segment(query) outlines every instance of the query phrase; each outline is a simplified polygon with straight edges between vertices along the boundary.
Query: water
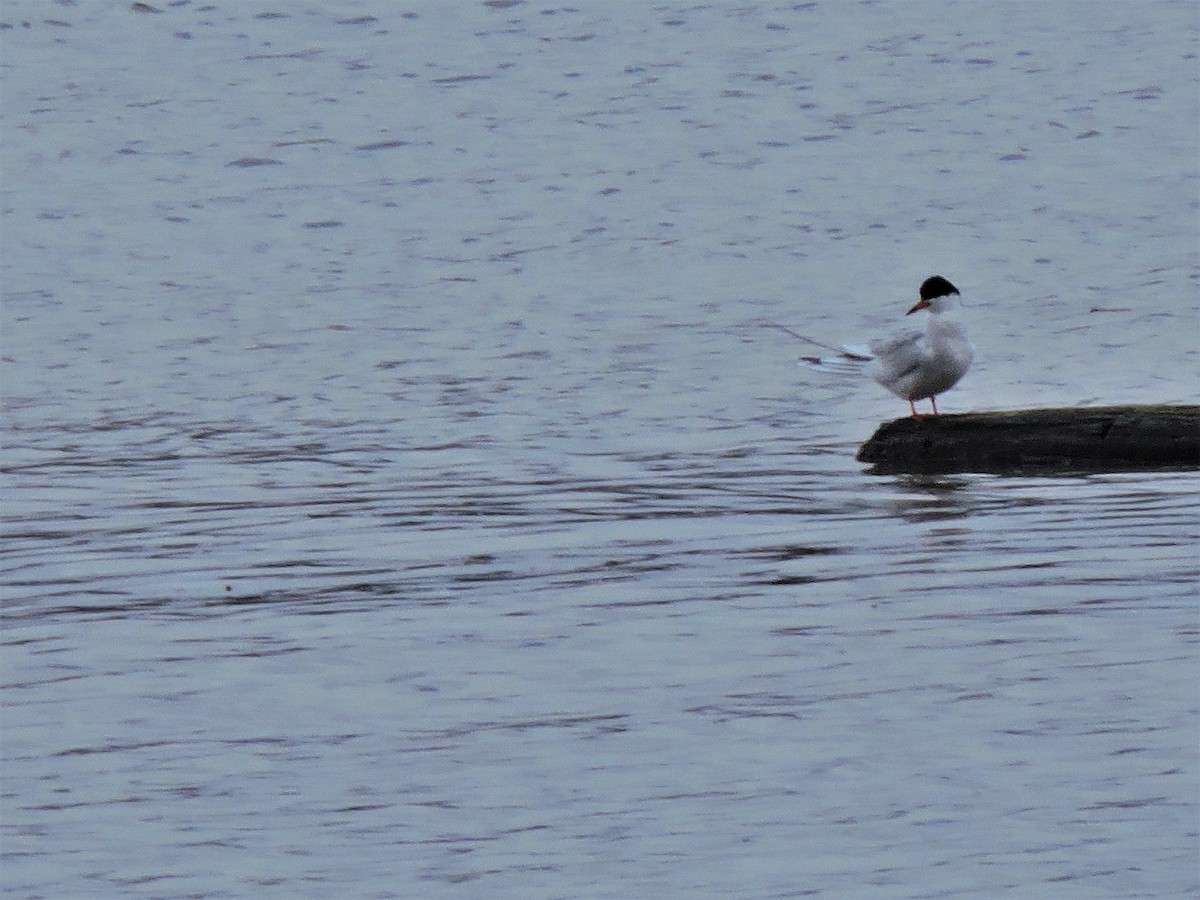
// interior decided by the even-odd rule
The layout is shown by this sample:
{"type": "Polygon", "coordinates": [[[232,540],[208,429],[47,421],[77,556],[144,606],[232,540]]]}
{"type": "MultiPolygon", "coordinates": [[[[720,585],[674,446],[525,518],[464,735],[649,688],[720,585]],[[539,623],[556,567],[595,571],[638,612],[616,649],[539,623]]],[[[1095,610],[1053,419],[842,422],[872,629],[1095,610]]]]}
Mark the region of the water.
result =
{"type": "Polygon", "coordinates": [[[766,318],[836,341],[892,328],[924,276],[939,271],[962,288],[978,363],[941,405],[946,411],[1085,403],[1194,401],[1197,391],[1197,9],[1190,3],[1020,5],[944,4],[539,5],[309,4],[302,10],[158,4],[162,12],[6,3],[3,42],[4,697],[0,883],[11,896],[712,897],[1180,897],[1198,890],[1197,477],[1192,471],[1046,478],[868,476],[852,458],[858,441],[907,407],[873,385],[821,381],[794,364],[799,349],[766,318]]]}

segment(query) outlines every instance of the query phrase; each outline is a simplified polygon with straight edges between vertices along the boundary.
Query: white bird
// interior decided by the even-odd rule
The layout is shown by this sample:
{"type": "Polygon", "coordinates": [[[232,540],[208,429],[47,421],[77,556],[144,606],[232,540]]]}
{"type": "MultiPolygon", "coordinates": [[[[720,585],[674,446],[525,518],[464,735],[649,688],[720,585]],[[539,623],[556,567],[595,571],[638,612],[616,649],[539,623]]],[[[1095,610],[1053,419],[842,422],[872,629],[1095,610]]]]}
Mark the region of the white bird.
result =
{"type": "Polygon", "coordinates": [[[781,325],[771,324],[805,341],[833,352],[837,356],[832,360],[807,356],[804,361],[819,368],[834,371],[858,370],[864,366],[875,381],[909,403],[912,416],[919,417],[914,401],[930,399],[934,415],[938,414],[936,396],[954,386],[968,370],[974,358],[974,350],[962,325],[951,316],[960,292],[947,279],[935,275],[925,280],[920,287],[919,300],[905,315],[928,309],[930,314],[924,331],[913,329],[899,333],[890,338],[872,341],[867,352],[848,347],[833,347],[799,334],[781,325]]]}

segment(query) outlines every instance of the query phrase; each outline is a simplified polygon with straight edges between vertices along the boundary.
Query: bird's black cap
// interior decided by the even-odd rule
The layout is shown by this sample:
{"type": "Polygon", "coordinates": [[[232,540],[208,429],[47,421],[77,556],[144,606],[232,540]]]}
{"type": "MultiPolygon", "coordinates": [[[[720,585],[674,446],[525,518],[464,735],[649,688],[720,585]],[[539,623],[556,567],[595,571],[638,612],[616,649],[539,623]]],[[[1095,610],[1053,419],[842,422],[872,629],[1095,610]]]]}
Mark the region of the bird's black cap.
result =
{"type": "Polygon", "coordinates": [[[955,286],[942,276],[932,276],[923,282],[920,288],[920,296],[921,300],[926,301],[951,294],[958,294],[959,292],[955,286]]]}

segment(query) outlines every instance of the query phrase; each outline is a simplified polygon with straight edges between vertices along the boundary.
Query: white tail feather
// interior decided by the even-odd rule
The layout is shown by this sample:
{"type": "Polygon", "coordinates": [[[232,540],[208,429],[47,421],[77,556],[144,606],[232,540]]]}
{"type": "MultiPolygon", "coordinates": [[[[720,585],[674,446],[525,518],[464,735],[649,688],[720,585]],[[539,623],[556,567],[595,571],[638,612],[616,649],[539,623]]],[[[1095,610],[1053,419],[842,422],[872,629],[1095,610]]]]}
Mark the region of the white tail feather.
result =
{"type": "Polygon", "coordinates": [[[798,364],[830,376],[841,376],[860,375],[869,360],[842,357],[832,358],[808,356],[801,358],[798,364]]]}
{"type": "Polygon", "coordinates": [[[866,363],[870,362],[874,357],[864,348],[849,346],[836,347],[811,338],[775,322],[765,322],[764,325],[776,328],[804,342],[828,351],[827,355],[801,357],[800,364],[831,375],[851,375],[861,373],[866,363]]]}

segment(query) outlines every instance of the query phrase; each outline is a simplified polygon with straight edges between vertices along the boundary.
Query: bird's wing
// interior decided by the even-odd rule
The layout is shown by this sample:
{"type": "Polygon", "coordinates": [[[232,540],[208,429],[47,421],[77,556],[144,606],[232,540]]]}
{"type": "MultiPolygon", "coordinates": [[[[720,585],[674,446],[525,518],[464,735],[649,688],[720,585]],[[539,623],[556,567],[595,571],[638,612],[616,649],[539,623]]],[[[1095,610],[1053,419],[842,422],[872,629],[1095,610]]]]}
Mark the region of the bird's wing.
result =
{"type": "Polygon", "coordinates": [[[924,332],[915,329],[899,333],[889,338],[873,341],[869,347],[877,361],[881,380],[894,381],[904,377],[928,362],[930,356],[924,332]]]}

